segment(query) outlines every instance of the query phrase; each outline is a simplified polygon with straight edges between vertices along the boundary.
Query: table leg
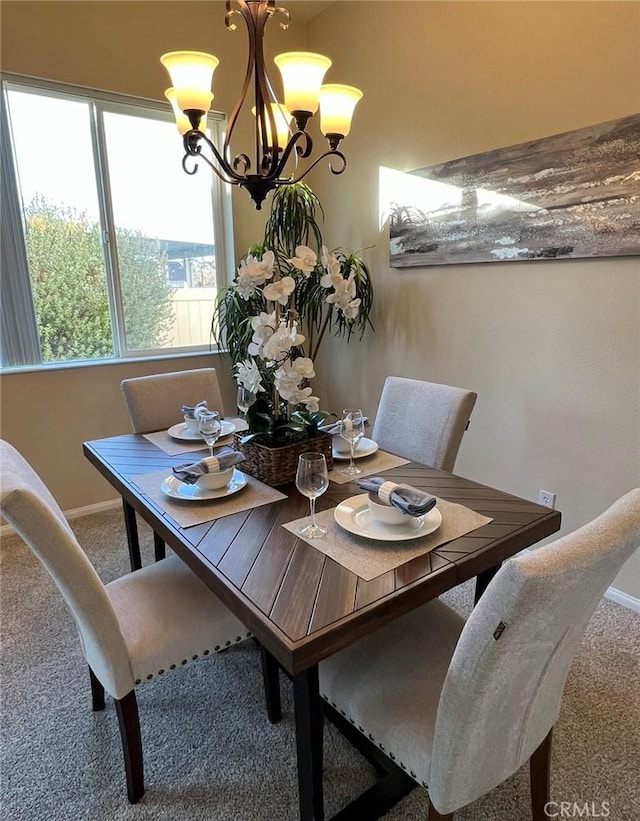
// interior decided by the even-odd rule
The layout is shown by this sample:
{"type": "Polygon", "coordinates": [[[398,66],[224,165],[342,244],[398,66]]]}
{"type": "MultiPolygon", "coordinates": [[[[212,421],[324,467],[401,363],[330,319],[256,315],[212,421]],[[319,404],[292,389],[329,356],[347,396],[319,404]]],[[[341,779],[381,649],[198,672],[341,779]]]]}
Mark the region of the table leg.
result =
{"type": "Polygon", "coordinates": [[[141,558],[135,511],[133,507],[123,498],[123,505],[124,517],[130,560],[131,569],[136,570],[141,568],[141,558]]]}
{"type": "Polygon", "coordinates": [[[474,606],[477,604],[489,584],[500,568],[501,563],[480,573],[476,578],[476,582],[474,600],[474,606]]]}
{"type": "Polygon", "coordinates": [[[265,696],[268,719],[272,723],[278,723],[282,717],[279,672],[278,664],[275,658],[260,644],[260,648],[265,696]]]}
{"type": "Polygon", "coordinates": [[[319,677],[317,665],[297,674],[293,678],[299,794],[300,814],[300,821],[324,821],[324,812],[322,767],[323,761],[323,714],[319,691],[319,677]]]}
{"type": "Polygon", "coordinates": [[[166,556],[166,549],[165,544],[163,540],[158,534],[154,532],[154,544],[155,562],[163,560],[166,556]]]}

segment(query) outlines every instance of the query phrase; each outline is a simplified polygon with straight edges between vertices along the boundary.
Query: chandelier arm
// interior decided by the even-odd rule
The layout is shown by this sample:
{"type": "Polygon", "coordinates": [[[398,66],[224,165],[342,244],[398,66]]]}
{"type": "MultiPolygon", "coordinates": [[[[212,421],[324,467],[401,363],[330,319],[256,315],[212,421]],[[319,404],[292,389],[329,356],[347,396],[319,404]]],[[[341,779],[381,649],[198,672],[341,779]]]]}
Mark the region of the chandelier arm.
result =
{"type": "Polygon", "coordinates": [[[288,10],[284,7],[279,6],[275,6],[275,0],[268,0],[268,8],[267,10],[269,14],[278,14],[284,17],[286,19],[279,23],[280,27],[285,30],[289,27],[290,21],[290,14],[288,10]]]}
{"type": "Polygon", "coordinates": [[[275,181],[278,185],[283,184],[296,183],[300,181],[322,160],[328,157],[337,157],[341,162],[341,167],[334,168],[330,161],[329,168],[332,174],[339,175],[343,173],[347,166],[347,162],[346,158],[342,152],[335,150],[329,150],[320,156],[297,177],[289,180],[275,181]]]}
{"type": "Polygon", "coordinates": [[[216,165],[203,153],[199,153],[197,154],[185,154],[182,160],[182,167],[185,172],[190,175],[194,175],[197,171],[199,166],[197,160],[201,160],[219,177],[222,182],[233,185],[237,185],[238,181],[222,173],[216,165]],[[192,170],[188,170],[187,163],[191,157],[194,161],[194,166],[192,170]]]}
{"type": "Polygon", "coordinates": [[[309,156],[313,147],[313,142],[311,136],[305,131],[297,131],[291,137],[284,150],[273,175],[274,179],[280,176],[285,167],[290,156],[295,148],[297,157],[305,158],[309,156]],[[299,141],[304,139],[305,143],[304,148],[298,145],[299,141]]]}
{"type": "Polygon", "coordinates": [[[235,31],[237,27],[233,19],[234,16],[242,13],[239,8],[234,8],[234,0],[226,0],[225,26],[231,31],[235,31]]]}
{"type": "MultiPolygon", "coordinates": [[[[264,105],[263,110],[269,118],[270,128],[270,133],[275,135],[274,144],[265,150],[264,146],[267,141],[263,141],[263,150],[262,171],[263,175],[270,179],[277,177],[282,169],[283,165],[281,161],[281,147],[278,142],[278,131],[276,123],[275,112],[271,105],[264,105]]],[[[266,90],[266,97],[282,109],[283,107],[279,102],[268,75],[265,70],[264,75],[264,79],[266,90]]],[[[288,10],[281,8],[275,8],[273,13],[281,13],[286,14],[288,21],[289,15],[288,10]]],[[[288,28],[288,22],[280,24],[282,28],[288,28]]]]}
{"type": "Polygon", "coordinates": [[[279,102],[273,93],[266,69],[264,49],[264,38],[266,26],[271,16],[276,10],[274,0],[261,0],[254,12],[254,92],[256,104],[255,159],[255,165],[256,173],[260,173],[269,180],[277,173],[279,149],[275,113],[269,103],[272,99],[277,104],[279,102]]]}
{"type": "MultiPolygon", "coordinates": [[[[238,14],[242,16],[246,25],[249,44],[249,50],[246,73],[240,95],[229,118],[229,125],[226,131],[223,147],[223,153],[225,157],[229,154],[231,140],[238,117],[246,99],[256,60],[256,30],[257,24],[253,16],[251,9],[245,0],[235,0],[238,4],[239,8],[233,8],[231,0],[227,0],[227,12],[225,18],[225,25],[231,31],[235,31],[237,27],[232,21],[232,17],[238,14]]],[[[261,9],[258,8],[258,15],[261,9]]]]}
{"type": "MultiPolygon", "coordinates": [[[[235,184],[239,184],[244,178],[245,174],[238,173],[233,166],[230,165],[220,153],[213,142],[204,133],[197,130],[191,130],[184,135],[184,139],[185,155],[182,163],[186,172],[186,161],[189,156],[202,159],[217,175],[220,179],[228,183],[235,184]],[[202,151],[202,141],[206,144],[220,167],[220,171],[216,166],[202,151]]],[[[197,163],[194,170],[186,173],[194,174],[197,169],[197,163]]]]}

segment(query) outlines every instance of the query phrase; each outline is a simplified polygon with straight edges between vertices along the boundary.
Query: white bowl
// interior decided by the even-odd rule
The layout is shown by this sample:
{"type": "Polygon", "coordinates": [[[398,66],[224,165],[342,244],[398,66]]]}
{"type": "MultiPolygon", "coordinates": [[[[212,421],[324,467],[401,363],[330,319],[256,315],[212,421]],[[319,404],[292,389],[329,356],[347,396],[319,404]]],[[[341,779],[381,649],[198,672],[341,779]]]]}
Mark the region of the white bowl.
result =
{"type": "Polygon", "coordinates": [[[200,488],[209,490],[220,489],[226,486],[232,478],[234,468],[231,467],[226,469],[205,474],[201,476],[197,479],[195,484],[200,488]]]}
{"type": "MultiPolygon", "coordinates": [[[[339,433],[333,435],[333,447],[337,453],[348,455],[350,454],[350,442],[343,438],[339,433]]],[[[361,439],[356,442],[355,451],[357,451],[361,439]]]]}
{"type": "Polygon", "coordinates": [[[377,494],[368,493],[368,506],[372,517],[378,521],[388,524],[395,525],[407,523],[408,515],[393,505],[383,503],[377,494]]]}
{"type": "Polygon", "coordinates": [[[184,419],[187,431],[194,433],[198,433],[198,420],[194,418],[189,417],[185,414],[184,419]]]}

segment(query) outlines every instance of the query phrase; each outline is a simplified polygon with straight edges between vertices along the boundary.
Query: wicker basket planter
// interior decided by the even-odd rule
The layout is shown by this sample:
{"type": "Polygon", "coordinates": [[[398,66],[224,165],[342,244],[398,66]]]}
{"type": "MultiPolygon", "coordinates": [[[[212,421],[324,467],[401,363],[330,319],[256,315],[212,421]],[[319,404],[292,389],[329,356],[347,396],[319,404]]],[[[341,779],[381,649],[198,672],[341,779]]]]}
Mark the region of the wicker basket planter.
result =
{"type": "Polygon", "coordinates": [[[253,476],[268,485],[275,486],[294,481],[297,468],[299,455],[305,452],[317,452],[325,454],[328,470],[333,468],[332,445],[332,435],[320,432],[313,437],[297,442],[277,447],[272,447],[252,441],[242,445],[241,440],[244,434],[235,434],[235,448],[245,454],[245,461],[239,466],[241,470],[253,476]]]}

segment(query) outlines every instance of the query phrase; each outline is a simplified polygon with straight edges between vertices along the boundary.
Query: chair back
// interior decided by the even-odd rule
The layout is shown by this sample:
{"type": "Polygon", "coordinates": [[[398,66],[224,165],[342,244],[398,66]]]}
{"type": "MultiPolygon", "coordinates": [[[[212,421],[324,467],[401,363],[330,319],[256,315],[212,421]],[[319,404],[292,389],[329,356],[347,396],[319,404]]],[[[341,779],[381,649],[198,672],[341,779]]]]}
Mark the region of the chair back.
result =
{"type": "Polygon", "coordinates": [[[206,399],[209,408],[223,413],[223,404],[216,372],[214,368],[198,369],[152,375],[141,377],[126,379],[121,382],[121,387],[130,417],[134,433],[148,433],[167,429],[182,420],[180,409],[181,405],[194,405],[206,399]]]}
{"type": "Polygon", "coordinates": [[[408,459],[414,460],[435,468],[452,472],[463,435],[477,398],[475,392],[451,386],[392,376],[385,380],[372,433],[372,437],[382,449],[408,459]]]}
{"type": "Polygon", "coordinates": [[[440,814],[450,813],[490,791],[519,769],[543,741],[558,718],[562,694],[568,671],[585,629],[604,592],[622,566],[640,544],[640,487],[626,494],[595,520],[574,532],[525,555],[509,560],[497,573],[467,621],[458,642],[443,687],[438,708],[428,789],[440,814]]]}
{"type": "Polygon", "coordinates": [[[0,440],[0,512],[27,544],[51,576],[71,611],[79,632],[84,655],[90,667],[108,692],[117,697],[121,697],[134,688],[134,681],[126,645],[117,616],[103,584],[91,563],[77,541],[64,515],[45,485],[18,451],[6,441],[0,440]]]}

